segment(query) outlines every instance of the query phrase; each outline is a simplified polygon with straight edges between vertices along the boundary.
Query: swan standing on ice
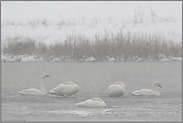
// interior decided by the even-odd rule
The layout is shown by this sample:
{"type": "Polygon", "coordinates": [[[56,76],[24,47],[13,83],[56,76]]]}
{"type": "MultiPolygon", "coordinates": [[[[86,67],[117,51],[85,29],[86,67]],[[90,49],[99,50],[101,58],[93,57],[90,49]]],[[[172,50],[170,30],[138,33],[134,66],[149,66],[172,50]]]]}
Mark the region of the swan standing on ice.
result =
{"type": "Polygon", "coordinates": [[[106,107],[106,105],[104,101],[102,99],[98,98],[94,98],[86,100],[84,102],[76,103],[76,105],[83,107],[88,107],[93,108],[97,107],[96,108],[102,107],[106,107]]]}
{"type": "Polygon", "coordinates": [[[78,85],[73,83],[74,82],[68,81],[60,84],[56,87],[52,89],[49,93],[52,94],[64,96],[70,96],[78,92],[79,88],[79,86],[78,85]]]}
{"type": "Polygon", "coordinates": [[[113,84],[108,87],[105,93],[106,93],[110,96],[113,97],[117,97],[122,96],[125,92],[125,84],[122,82],[114,82],[113,84]]]}
{"type": "Polygon", "coordinates": [[[24,95],[43,95],[47,94],[47,92],[45,88],[44,79],[48,77],[50,77],[50,76],[44,73],[42,74],[41,83],[41,90],[39,90],[34,88],[26,89],[18,92],[21,94],[24,95]]]}
{"type": "Polygon", "coordinates": [[[160,84],[159,85],[158,81],[155,81],[152,85],[152,90],[148,89],[143,89],[135,91],[132,92],[132,95],[160,95],[160,94],[155,88],[156,86],[160,86],[158,87],[162,88],[160,84]]]}

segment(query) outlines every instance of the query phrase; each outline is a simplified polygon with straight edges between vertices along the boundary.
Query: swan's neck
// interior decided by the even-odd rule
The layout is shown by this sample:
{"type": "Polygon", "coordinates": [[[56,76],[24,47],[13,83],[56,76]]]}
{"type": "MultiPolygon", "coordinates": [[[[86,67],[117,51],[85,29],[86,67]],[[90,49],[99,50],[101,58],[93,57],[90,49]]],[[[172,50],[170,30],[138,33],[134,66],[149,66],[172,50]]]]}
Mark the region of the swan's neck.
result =
{"type": "Polygon", "coordinates": [[[155,95],[160,95],[158,91],[156,89],[154,84],[152,86],[152,90],[157,94],[155,95]]]}
{"type": "Polygon", "coordinates": [[[41,83],[41,90],[45,95],[47,92],[45,88],[44,79],[42,76],[41,83]]]}

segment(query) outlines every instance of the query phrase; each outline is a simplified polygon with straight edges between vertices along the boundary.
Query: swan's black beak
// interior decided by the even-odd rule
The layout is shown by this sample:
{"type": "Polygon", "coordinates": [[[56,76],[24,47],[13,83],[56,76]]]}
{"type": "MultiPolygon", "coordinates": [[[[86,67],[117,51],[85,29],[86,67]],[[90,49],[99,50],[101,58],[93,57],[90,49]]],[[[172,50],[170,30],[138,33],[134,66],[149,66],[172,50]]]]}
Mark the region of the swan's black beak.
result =
{"type": "Polygon", "coordinates": [[[159,86],[161,88],[162,88],[160,84],[159,86]]]}
{"type": "Polygon", "coordinates": [[[48,75],[46,75],[46,77],[51,77],[48,75]]]}

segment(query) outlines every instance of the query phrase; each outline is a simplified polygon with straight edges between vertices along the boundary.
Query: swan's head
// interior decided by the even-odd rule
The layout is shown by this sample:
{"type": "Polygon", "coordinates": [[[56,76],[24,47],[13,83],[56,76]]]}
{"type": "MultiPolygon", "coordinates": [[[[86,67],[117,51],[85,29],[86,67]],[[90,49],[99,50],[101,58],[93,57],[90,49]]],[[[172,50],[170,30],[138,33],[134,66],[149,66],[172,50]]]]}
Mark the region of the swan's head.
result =
{"type": "Polygon", "coordinates": [[[48,77],[51,77],[47,74],[43,73],[43,77],[44,79],[48,77]]]}
{"type": "Polygon", "coordinates": [[[157,81],[155,81],[154,84],[155,85],[160,87],[161,88],[162,88],[159,82],[157,81]]]}
{"type": "Polygon", "coordinates": [[[161,88],[162,88],[160,84],[158,82],[158,86],[161,88]]]}

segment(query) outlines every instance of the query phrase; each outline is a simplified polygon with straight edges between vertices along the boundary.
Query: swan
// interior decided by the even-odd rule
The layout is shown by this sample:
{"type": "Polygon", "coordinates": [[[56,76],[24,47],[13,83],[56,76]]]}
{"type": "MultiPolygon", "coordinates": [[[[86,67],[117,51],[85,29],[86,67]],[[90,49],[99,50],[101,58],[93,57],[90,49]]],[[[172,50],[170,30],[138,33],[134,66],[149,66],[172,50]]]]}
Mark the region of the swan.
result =
{"type": "Polygon", "coordinates": [[[50,77],[50,76],[44,73],[42,74],[41,83],[41,90],[39,90],[34,88],[26,89],[18,92],[21,94],[24,95],[43,95],[47,94],[47,92],[45,88],[44,79],[48,77],[50,77]]]}
{"type": "Polygon", "coordinates": [[[104,101],[102,99],[98,98],[93,98],[91,99],[85,100],[84,102],[76,103],[77,106],[86,107],[94,108],[97,107],[97,108],[102,107],[106,107],[106,105],[104,101]]]}
{"type": "Polygon", "coordinates": [[[160,86],[158,87],[162,88],[159,82],[157,81],[155,81],[152,85],[152,90],[148,89],[143,89],[135,91],[134,91],[130,94],[135,95],[160,95],[160,94],[155,88],[156,86],[160,86]]]}
{"type": "Polygon", "coordinates": [[[65,82],[60,84],[56,87],[51,90],[50,90],[49,94],[52,94],[64,96],[70,96],[78,92],[79,88],[79,86],[78,85],[73,83],[74,82],[68,81],[65,82]]]}
{"type": "Polygon", "coordinates": [[[112,97],[117,97],[122,96],[125,92],[125,84],[122,82],[114,82],[113,84],[108,87],[105,93],[112,97]]]}

